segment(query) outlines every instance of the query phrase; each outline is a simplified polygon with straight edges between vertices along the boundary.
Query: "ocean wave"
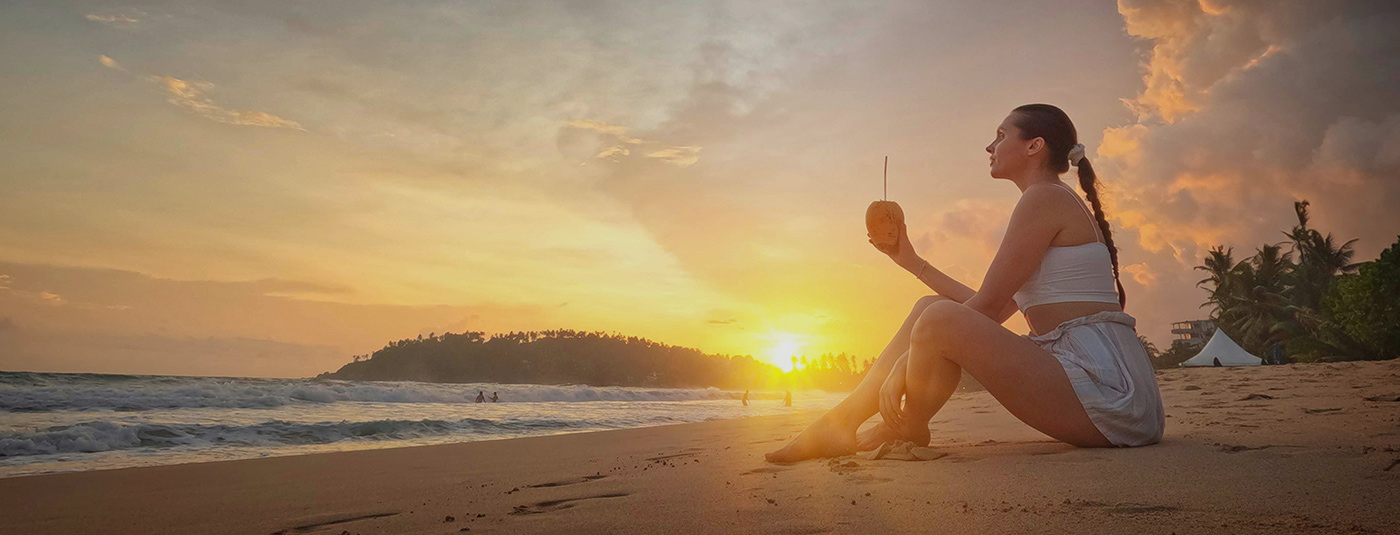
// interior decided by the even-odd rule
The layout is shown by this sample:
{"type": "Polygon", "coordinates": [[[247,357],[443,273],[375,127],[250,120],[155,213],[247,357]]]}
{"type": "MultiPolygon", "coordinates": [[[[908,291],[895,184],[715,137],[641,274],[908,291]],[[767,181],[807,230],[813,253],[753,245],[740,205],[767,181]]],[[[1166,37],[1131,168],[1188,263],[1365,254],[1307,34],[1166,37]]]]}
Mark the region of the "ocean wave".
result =
{"type": "Polygon", "coordinates": [[[473,403],[478,392],[499,393],[502,402],[679,401],[733,398],[734,394],[714,388],[698,389],[656,389],[625,387],[595,387],[583,385],[546,385],[473,383],[455,384],[405,382],[360,382],[306,379],[271,379],[0,372],[0,412],[40,412],[60,410],[98,410],[131,411],[184,408],[272,408],[301,403],[374,402],[381,403],[473,403]]]}
{"type": "Polygon", "coordinates": [[[145,448],[158,449],[184,446],[194,448],[213,446],[296,446],[370,440],[406,440],[449,435],[510,436],[576,429],[610,429],[669,423],[670,418],[660,417],[651,422],[613,420],[511,419],[498,421],[470,418],[452,421],[442,420],[378,420],[374,421],[303,423],[274,420],[246,426],[132,423],[105,421],[93,421],[35,430],[0,432],[0,458],[66,453],[92,453],[145,448]]]}

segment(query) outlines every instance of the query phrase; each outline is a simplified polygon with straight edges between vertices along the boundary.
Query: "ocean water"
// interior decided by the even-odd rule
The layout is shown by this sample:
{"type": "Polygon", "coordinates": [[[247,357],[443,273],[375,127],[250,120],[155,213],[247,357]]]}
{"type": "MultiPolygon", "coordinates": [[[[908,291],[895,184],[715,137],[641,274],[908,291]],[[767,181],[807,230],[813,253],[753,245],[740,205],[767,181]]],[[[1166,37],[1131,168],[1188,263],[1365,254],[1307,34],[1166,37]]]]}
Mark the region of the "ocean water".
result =
{"type": "Polygon", "coordinates": [[[173,464],[360,449],[448,443],[651,426],[788,413],[833,407],[845,394],[816,391],[795,391],[793,407],[782,407],[782,392],[750,392],[750,406],[740,404],[741,393],[711,389],[665,389],[568,385],[447,384],[406,382],[356,382],[327,380],[0,372],[0,477],[57,472],[173,464]],[[474,403],[478,391],[499,392],[500,403],[474,403]]]}

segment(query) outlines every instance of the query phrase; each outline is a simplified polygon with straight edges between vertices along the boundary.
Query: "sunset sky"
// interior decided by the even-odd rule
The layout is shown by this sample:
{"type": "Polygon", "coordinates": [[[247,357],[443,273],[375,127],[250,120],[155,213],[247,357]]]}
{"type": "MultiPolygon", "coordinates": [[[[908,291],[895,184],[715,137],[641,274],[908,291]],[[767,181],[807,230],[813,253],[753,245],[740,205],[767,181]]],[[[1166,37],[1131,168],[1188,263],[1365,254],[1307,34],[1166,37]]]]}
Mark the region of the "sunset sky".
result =
{"type": "MultiPolygon", "coordinates": [[[[1027,2],[564,2],[5,2],[0,9],[0,330],[0,369],[264,376],[314,376],[395,339],[445,332],[570,329],[618,332],[714,353],[749,354],[786,366],[788,353],[877,355],[926,288],[866,242],[863,211],[880,196],[881,159],[889,155],[889,196],[903,206],[917,251],[933,265],[976,288],[995,251],[1019,192],[1013,184],[988,177],[985,147],[1010,108],[1030,102],[1053,103],[1068,111],[1102,179],[1131,313],[1140,332],[1165,348],[1170,322],[1205,317],[1195,267],[1210,246],[1225,243],[1243,257],[1293,224],[1292,201],[1310,199],[1316,228],[1356,242],[1357,260],[1371,260],[1400,231],[1400,7],[1394,2],[1154,0],[1027,2]]],[[[1007,326],[1025,333],[1019,314],[1007,326]]]]}

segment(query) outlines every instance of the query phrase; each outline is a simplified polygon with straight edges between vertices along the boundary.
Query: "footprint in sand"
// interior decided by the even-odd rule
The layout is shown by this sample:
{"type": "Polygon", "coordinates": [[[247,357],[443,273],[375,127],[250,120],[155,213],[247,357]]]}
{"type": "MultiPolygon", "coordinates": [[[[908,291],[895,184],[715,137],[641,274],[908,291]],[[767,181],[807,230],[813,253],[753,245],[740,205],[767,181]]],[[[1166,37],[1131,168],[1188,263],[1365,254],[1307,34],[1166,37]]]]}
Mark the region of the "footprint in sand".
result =
{"type": "Polygon", "coordinates": [[[770,466],[768,467],[762,467],[743,472],[739,475],[768,474],[778,473],[790,470],[793,468],[778,466],[770,466]]]}
{"type": "Polygon", "coordinates": [[[1233,454],[1245,451],[1261,450],[1273,447],[1270,445],[1256,446],[1254,447],[1239,445],[1220,444],[1217,451],[1233,454]]]}
{"type": "Polygon", "coordinates": [[[1063,504],[1078,508],[1091,508],[1102,509],[1111,514],[1136,515],[1159,513],[1169,513],[1183,510],[1176,506],[1122,502],[1111,504],[1090,500],[1080,500],[1072,501],[1067,499],[1063,504]]]}
{"type": "Polygon", "coordinates": [[[765,532],[782,535],[813,535],[832,532],[836,529],[828,526],[812,525],[796,525],[792,526],[776,525],[771,525],[766,527],[765,532]]]}
{"type": "Polygon", "coordinates": [[[630,495],[627,493],[610,493],[604,494],[538,502],[531,505],[518,505],[508,514],[515,515],[526,515],[546,513],[574,507],[579,502],[587,500],[624,497],[630,495]]]}
{"type": "Polygon", "coordinates": [[[1321,408],[1317,409],[1305,409],[1305,412],[1309,414],[1315,414],[1333,412],[1343,410],[1340,408],[1321,408]]]}
{"type": "Polygon", "coordinates": [[[752,445],[762,444],[776,442],[782,442],[788,440],[787,438],[783,438],[779,437],[781,438],[777,438],[769,440],[762,440],[750,442],[749,444],[752,445]]]}
{"type": "Polygon", "coordinates": [[[850,473],[846,475],[849,482],[860,484],[883,483],[893,481],[892,478],[883,477],[860,473],[850,473]]]}
{"type": "Polygon", "coordinates": [[[597,474],[581,477],[533,485],[527,485],[528,488],[547,488],[564,486],[577,484],[600,479],[607,477],[606,475],[597,474]]]}
{"type": "Polygon", "coordinates": [[[1253,446],[1233,445],[1222,443],[1212,443],[1212,445],[1218,446],[1218,451],[1226,453],[1236,453],[1246,451],[1261,450],[1271,448],[1302,448],[1305,446],[1297,445],[1271,445],[1253,446]]]}
{"type": "Polygon", "coordinates": [[[320,520],[305,523],[294,527],[273,532],[271,535],[283,535],[314,532],[332,526],[360,521],[380,518],[398,515],[398,512],[384,512],[350,516],[338,516],[320,520]]]}
{"type": "Polygon", "coordinates": [[[698,455],[699,451],[703,451],[703,450],[692,448],[697,451],[679,453],[667,455],[662,455],[648,458],[645,460],[653,462],[682,457],[694,456],[698,455]]]}
{"type": "Polygon", "coordinates": [[[1090,453],[1086,453],[1079,448],[1056,451],[1033,452],[1032,455],[1045,457],[1044,462],[1061,463],[1091,463],[1103,461],[1103,457],[1090,453]]]}
{"type": "Polygon", "coordinates": [[[869,470],[870,467],[861,465],[853,461],[849,461],[842,463],[836,463],[828,464],[828,469],[833,473],[839,475],[845,475],[855,472],[869,470]]]}

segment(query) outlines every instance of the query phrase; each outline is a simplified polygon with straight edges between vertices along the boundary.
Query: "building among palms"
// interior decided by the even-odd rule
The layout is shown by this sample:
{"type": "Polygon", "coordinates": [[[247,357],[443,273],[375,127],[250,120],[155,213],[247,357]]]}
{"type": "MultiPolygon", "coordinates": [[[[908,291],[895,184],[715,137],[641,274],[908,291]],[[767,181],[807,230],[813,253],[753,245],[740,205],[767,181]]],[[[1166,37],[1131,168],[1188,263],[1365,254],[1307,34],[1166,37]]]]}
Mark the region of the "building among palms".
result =
{"type": "Polygon", "coordinates": [[[1205,345],[1216,330],[1216,325],[1213,320],[1208,319],[1204,320],[1192,320],[1173,323],[1171,333],[1178,336],[1172,343],[1173,349],[1179,351],[1184,350],[1197,351],[1205,345]]]}

